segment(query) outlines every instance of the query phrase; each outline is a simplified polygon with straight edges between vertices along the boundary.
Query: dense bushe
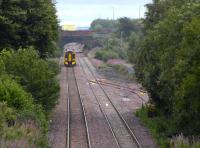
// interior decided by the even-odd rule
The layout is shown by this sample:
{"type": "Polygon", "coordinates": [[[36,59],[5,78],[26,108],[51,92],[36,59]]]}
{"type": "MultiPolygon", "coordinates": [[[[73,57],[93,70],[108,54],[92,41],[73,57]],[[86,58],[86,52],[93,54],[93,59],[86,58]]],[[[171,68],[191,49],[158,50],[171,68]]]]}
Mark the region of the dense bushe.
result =
{"type": "MultiPolygon", "coordinates": [[[[18,143],[20,146],[20,139],[24,139],[28,144],[35,145],[38,147],[48,145],[46,137],[48,126],[47,121],[48,115],[55,105],[58,97],[58,92],[59,88],[58,83],[56,79],[57,72],[51,68],[49,68],[48,61],[39,58],[39,56],[35,50],[31,49],[21,49],[16,52],[3,50],[0,54],[0,67],[1,71],[0,76],[0,106],[7,108],[13,112],[12,118],[6,116],[0,120],[1,127],[0,131],[5,131],[0,135],[1,143],[5,143],[5,146],[9,146],[9,142],[11,145],[13,140],[19,139],[18,143]],[[30,136],[25,136],[29,134],[29,129],[31,134],[30,136]]],[[[5,112],[3,110],[0,116],[4,116],[5,112]]]]}
{"type": "Polygon", "coordinates": [[[54,51],[56,51],[57,31],[58,26],[57,22],[55,6],[51,0],[1,0],[0,3],[0,143],[1,147],[24,147],[48,147],[47,133],[48,131],[48,119],[49,115],[56,104],[58,98],[59,86],[56,77],[58,73],[58,65],[51,61],[46,57],[53,55],[54,51]]]}
{"type": "Polygon", "coordinates": [[[148,90],[150,94],[153,104],[156,106],[157,116],[163,116],[163,125],[159,130],[160,133],[164,133],[166,137],[182,133],[187,136],[191,137],[192,136],[198,137],[200,132],[200,64],[200,13],[200,5],[199,1],[193,0],[190,1],[186,0],[163,0],[165,1],[158,0],[154,0],[152,4],[147,4],[147,10],[146,17],[144,20],[144,31],[143,29],[144,36],[141,37],[139,42],[137,36],[133,36],[130,42],[130,52],[133,53],[129,57],[136,65],[137,76],[139,79],[148,90]],[[164,122],[169,123],[170,120],[170,124],[164,124],[164,122]]]}

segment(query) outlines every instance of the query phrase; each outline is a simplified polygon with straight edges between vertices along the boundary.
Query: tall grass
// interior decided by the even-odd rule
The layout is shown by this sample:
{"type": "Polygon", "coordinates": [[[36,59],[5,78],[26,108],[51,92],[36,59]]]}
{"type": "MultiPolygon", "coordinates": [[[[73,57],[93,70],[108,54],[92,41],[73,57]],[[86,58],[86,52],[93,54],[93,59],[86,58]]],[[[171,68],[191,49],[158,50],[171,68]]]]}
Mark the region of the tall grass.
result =
{"type": "Polygon", "coordinates": [[[110,59],[118,59],[119,57],[117,53],[111,50],[107,50],[103,49],[104,50],[100,50],[95,53],[95,58],[101,60],[105,61],[105,62],[109,60],[110,59]]]}

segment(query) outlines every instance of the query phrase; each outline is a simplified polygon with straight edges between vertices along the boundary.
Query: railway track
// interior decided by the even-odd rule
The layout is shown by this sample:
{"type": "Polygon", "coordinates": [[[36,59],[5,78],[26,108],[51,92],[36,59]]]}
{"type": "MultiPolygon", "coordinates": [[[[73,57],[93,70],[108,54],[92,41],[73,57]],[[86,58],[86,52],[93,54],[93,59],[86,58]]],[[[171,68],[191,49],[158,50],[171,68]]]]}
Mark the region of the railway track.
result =
{"type": "Polygon", "coordinates": [[[85,109],[83,104],[83,100],[82,100],[77,82],[75,75],[74,68],[69,68],[71,67],[67,68],[67,89],[68,93],[67,102],[67,109],[68,113],[67,122],[67,136],[66,134],[67,139],[66,142],[67,148],[79,148],[77,147],[86,148],[91,148],[90,137],[88,129],[88,125],[87,120],[85,109]]]}
{"type": "MultiPolygon", "coordinates": [[[[92,88],[92,85],[91,87],[90,82],[89,85],[90,88],[96,100],[100,110],[106,120],[108,126],[113,136],[116,143],[116,147],[119,148],[121,148],[118,141],[113,129],[109,120],[106,114],[102,108],[102,107],[97,96],[92,88]]],[[[81,63],[79,62],[80,63],[80,67],[82,68],[84,73],[86,74],[81,63]]],[[[87,76],[86,78],[89,83],[89,80],[88,80],[87,76]]]]}
{"type": "MultiPolygon", "coordinates": [[[[124,126],[124,127],[126,130],[125,134],[126,133],[128,133],[130,136],[133,142],[134,142],[132,146],[134,147],[134,145],[139,148],[143,148],[137,139],[137,138],[131,129],[122,115],[116,107],[107,93],[103,87],[99,80],[94,73],[94,72],[89,65],[85,60],[83,57],[83,60],[79,58],[80,65],[82,68],[85,74],[85,75],[87,75],[85,70],[84,67],[87,68],[96,83],[100,88],[111,105],[114,111],[117,113],[118,117],[115,118],[120,118],[118,119],[122,121],[117,123],[119,123],[118,126],[124,126]],[[123,123],[123,125],[120,124],[123,123]]],[[[120,136],[121,135],[117,134],[116,128],[115,130],[112,126],[115,124],[112,120],[110,120],[106,114],[106,110],[105,112],[100,102],[96,93],[90,83],[89,83],[90,87],[92,90],[95,97],[96,98],[98,103],[99,103],[99,107],[101,108],[102,112],[104,115],[108,123],[112,133],[116,140],[117,145],[121,148],[121,147],[125,147],[123,141],[120,141],[120,136]],[[124,146],[121,146],[122,145],[124,146]]],[[[86,76],[87,81],[89,82],[89,80],[86,76]]]]}
{"type": "MultiPolygon", "coordinates": [[[[98,80],[102,85],[106,85],[113,86],[120,89],[125,89],[131,91],[135,91],[144,93],[148,93],[145,91],[140,89],[136,89],[121,85],[109,82],[103,81],[105,80],[98,79],[98,80]]],[[[90,81],[95,83],[97,81],[90,81]]]]}
{"type": "Polygon", "coordinates": [[[136,95],[137,95],[137,96],[145,105],[146,101],[147,100],[145,100],[140,96],[138,92],[145,93],[147,93],[145,91],[138,89],[134,89],[127,87],[116,84],[103,81],[99,79],[97,80],[99,81],[97,82],[93,80],[91,80],[88,82],[94,83],[98,83],[99,82],[102,86],[103,85],[111,86],[117,89],[123,89],[128,91],[136,95]]]}

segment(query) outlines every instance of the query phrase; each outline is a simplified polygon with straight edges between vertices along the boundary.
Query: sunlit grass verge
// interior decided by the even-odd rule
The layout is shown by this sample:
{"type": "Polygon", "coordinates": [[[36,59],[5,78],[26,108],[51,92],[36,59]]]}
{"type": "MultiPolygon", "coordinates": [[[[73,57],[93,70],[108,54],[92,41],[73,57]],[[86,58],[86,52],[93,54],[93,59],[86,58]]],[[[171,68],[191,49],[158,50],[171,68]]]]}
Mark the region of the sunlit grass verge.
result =
{"type": "Polygon", "coordinates": [[[174,122],[173,124],[173,120],[171,120],[165,117],[158,113],[156,113],[156,115],[152,117],[151,118],[149,112],[151,112],[151,108],[148,106],[144,106],[136,112],[136,116],[139,117],[142,122],[150,131],[153,136],[156,140],[158,144],[161,148],[200,148],[200,141],[198,140],[194,140],[192,141],[182,135],[176,136],[174,135],[178,133],[175,133],[176,130],[174,129],[176,128],[174,122]]]}
{"type": "Polygon", "coordinates": [[[170,140],[170,147],[173,148],[200,148],[200,140],[193,140],[191,143],[189,139],[185,137],[181,134],[181,135],[178,136],[173,138],[173,139],[170,140]]]}
{"type": "Polygon", "coordinates": [[[130,80],[135,80],[135,75],[136,74],[132,73],[129,72],[127,67],[123,65],[119,64],[111,65],[110,63],[109,66],[111,66],[114,70],[125,78],[125,79],[130,80]]]}
{"type": "Polygon", "coordinates": [[[95,58],[101,60],[103,60],[105,62],[109,60],[110,59],[118,59],[119,58],[118,53],[115,52],[111,50],[107,50],[103,49],[98,51],[95,53],[95,58]]]}
{"type": "Polygon", "coordinates": [[[115,78],[119,78],[123,80],[133,81],[137,80],[136,79],[134,72],[129,73],[131,72],[129,72],[127,67],[121,64],[111,64],[106,63],[102,64],[99,68],[99,70],[109,77],[110,79],[110,77],[115,78]]]}
{"type": "Polygon", "coordinates": [[[46,135],[46,129],[39,124],[43,123],[30,118],[29,119],[25,118],[28,120],[21,119],[22,115],[24,117],[23,113],[16,112],[16,109],[9,107],[8,107],[7,103],[3,102],[0,102],[0,143],[1,147],[5,148],[14,147],[42,147],[48,147],[48,143],[46,135]]]}

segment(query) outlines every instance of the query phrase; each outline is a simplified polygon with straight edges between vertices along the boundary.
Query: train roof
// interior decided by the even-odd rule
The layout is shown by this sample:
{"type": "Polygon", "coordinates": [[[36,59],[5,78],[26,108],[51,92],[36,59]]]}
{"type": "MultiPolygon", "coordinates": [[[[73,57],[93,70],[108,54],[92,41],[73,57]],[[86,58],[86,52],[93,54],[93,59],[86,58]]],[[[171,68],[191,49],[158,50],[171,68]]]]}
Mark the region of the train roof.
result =
{"type": "Polygon", "coordinates": [[[76,49],[72,49],[68,48],[69,49],[65,49],[65,52],[70,51],[74,52],[75,50],[76,49]]]}

